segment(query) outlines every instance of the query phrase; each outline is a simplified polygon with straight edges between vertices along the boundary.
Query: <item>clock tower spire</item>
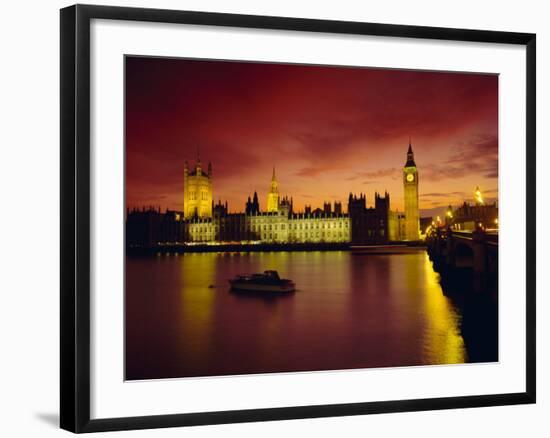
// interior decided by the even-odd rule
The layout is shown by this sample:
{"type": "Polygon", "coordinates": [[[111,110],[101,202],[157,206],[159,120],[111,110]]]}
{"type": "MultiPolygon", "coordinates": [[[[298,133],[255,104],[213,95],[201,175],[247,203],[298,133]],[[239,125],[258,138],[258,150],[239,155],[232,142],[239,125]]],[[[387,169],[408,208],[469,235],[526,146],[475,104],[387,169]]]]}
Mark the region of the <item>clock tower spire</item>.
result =
{"type": "Polygon", "coordinates": [[[409,137],[409,145],[407,155],[407,160],[403,169],[404,196],[405,212],[405,239],[407,240],[414,241],[419,240],[419,209],[418,186],[418,173],[414,158],[411,142],[409,137]]]}

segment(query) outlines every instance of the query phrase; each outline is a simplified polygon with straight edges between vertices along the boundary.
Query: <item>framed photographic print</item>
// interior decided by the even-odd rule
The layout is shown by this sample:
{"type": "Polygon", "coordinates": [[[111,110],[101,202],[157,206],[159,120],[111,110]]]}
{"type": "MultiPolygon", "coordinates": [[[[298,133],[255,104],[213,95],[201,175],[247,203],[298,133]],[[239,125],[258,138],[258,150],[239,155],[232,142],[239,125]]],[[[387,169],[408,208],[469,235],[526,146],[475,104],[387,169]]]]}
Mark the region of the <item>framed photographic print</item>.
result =
{"type": "Polygon", "coordinates": [[[517,404],[535,402],[535,38],[534,34],[195,12],[76,5],[61,10],[61,428],[84,432],[517,404]]]}

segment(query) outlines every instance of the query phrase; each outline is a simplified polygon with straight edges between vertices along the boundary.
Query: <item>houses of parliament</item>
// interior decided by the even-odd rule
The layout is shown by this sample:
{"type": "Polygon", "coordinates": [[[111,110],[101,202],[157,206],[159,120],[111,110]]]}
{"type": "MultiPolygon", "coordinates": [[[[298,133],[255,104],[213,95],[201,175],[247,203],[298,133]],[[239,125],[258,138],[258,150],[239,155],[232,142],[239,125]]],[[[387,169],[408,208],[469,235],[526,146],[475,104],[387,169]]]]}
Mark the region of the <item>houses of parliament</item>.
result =
{"type": "Polygon", "coordinates": [[[403,170],[405,212],[398,212],[390,209],[390,195],[386,191],[383,195],[374,193],[374,204],[368,208],[366,194],[349,194],[345,212],[341,202],[325,202],[322,208],[305,207],[304,211],[295,211],[292,197],[281,196],[275,168],[272,173],[269,189],[266,195],[266,211],[261,210],[257,192],[247,198],[243,213],[229,213],[227,203],[213,203],[213,171],[210,162],[205,172],[199,157],[191,169],[186,161],[184,168],[183,195],[183,211],[167,211],[163,213],[153,208],[128,211],[126,237],[129,246],[154,246],[160,244],[202,244],[229,242],[262,243],[329,243],[382,244],[394,241],[415,241],[419,239],[418,173],[410,141],[406,161],[403,170]]]}

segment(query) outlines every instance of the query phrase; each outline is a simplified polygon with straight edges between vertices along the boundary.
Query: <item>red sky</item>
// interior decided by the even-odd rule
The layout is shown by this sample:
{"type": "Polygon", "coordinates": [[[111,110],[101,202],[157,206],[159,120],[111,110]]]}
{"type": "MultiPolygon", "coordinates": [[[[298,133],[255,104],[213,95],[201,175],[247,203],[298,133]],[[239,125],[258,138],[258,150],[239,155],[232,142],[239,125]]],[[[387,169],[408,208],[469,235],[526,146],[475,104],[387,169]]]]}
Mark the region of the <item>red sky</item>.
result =
{"type": "Polygon", "coordinates": [[[494,75],[292,65],[154,58],[126,57],[126,197],[128,207],[151,205],[182,211],[183,175],[184,160],[195,163],[198,147],[204,167],[211,160],[213,168],[214,200],[228,201],[230,211],[242,211],[248,195],[257,190],[264,209],[273,165],[276,169],[281,194],[292,195],[298,211],[306,204],[321,206],[324,201],[346,201],[349,192],[366,193],[368,205],[372,204],[375,191],[391,193],[391,209],[403,209],[402,169],[410,135],[419,174],[420,207],[424,215],[432,214],[445,206],[471,199],[474,188],[479,185],[488,200],[498,198],[498,77],[494,75]]]}

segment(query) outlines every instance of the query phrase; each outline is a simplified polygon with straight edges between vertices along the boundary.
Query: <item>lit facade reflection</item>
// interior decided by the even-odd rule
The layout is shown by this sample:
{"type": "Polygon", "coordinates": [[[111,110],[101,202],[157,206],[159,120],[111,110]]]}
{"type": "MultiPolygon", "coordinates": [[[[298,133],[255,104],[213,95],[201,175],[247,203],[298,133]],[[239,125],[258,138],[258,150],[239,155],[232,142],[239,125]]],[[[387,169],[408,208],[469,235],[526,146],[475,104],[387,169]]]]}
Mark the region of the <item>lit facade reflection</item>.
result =
{"type": "Polygon", "coordinates": [[[140,280],[129,283],[129,318],[128,341],[129,357],[142,359],[128,362],[128,378],[172,377],[297,371],[464,363],[472,360],[468,353],[468,345],[464,342],[462,309],[444,294],[437,274],[424,251],[400,255],[359,255],[346,251],[240,253],[210,253],[163,256],[128,261],[128,274],[140,280]],[[227,280],[238,274],[265,270],[273,269],[296,282],[298,290],[290,296],[230,293],[227,280]]]}

